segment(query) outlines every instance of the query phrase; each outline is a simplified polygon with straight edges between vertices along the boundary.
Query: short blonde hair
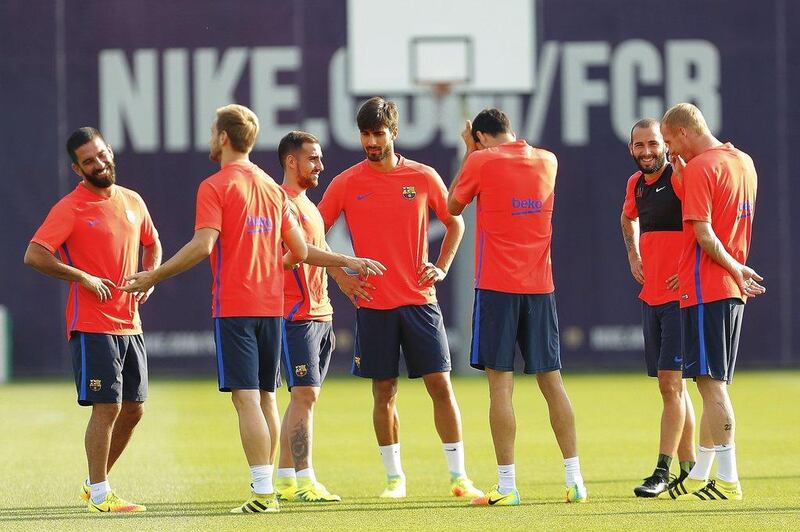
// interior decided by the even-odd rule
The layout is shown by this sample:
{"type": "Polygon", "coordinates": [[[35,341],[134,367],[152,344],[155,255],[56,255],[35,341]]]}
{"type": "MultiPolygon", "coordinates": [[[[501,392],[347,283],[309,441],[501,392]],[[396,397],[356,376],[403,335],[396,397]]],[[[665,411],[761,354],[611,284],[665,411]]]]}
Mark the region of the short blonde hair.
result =
{"type": "Polygon", "coordinates": [[[234,150],[244,153],[249,153],[254,146],[259,129],[259,122],[257,117],[253,111],[244,106],[236,104],[229,104],[216,110],[217,133],[225,131],[229,139],[234,150]]]}
{"type": "Polygon", "coordinates": [[[702,113],[697,107],[689,103],[679,103],[670,108],[664,115],[661,122],[671,130],[682,127],[697,134],[706,134],[710,132],[706,122],[702,113]]]}

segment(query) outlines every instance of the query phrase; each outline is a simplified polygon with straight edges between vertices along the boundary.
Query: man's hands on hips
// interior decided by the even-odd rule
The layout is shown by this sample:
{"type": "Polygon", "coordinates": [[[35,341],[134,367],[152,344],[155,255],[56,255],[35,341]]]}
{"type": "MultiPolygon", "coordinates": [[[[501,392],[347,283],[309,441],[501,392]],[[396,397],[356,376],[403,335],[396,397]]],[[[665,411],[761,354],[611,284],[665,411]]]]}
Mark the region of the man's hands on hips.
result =
{"type": "Polygon", "coordinates": [[[418,270],[418,284],[422,286],[431,285],[441,281],[446,277],[446,273],[441,268],[429,262],[424,262],[418,270]]]}

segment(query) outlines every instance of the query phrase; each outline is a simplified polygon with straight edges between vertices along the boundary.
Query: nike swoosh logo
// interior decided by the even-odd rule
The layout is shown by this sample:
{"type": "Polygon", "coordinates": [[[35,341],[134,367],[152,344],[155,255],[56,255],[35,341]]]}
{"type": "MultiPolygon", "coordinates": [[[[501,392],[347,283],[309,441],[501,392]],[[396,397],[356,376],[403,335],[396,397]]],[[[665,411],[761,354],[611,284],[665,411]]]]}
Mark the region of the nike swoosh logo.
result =
{"type": "Polygon", "coordinates": [[[356,196],[356,199],[359,201],[363,200],[369,196],[373,194],[373,192],[369,192],[371,193],[360,194],[356,196]]]}
{"type": "Polygon", "coordinates": [[[488,498],[488,503],[489,505],[493,505],[505,499],[507,497],[503,497],[496,499],[488,498]]]}
{"type": "Polygon", "coordinates": [[[445,449],[445,451],[448,451],[452,452],[457,451],[457,448],[453,448],[451,449],[445,449]]]}
{"type": "Polygon", "coordinates": [[[690,363],[685,365],[686,370],[687,369],[695,364],[698,361],[694,361],[690,363]]]}
{"type": "Polygon", "coordinates": [[[656,192],[660,192],[662,190],[666,188],[666,186],[663,186],[659,188],[656,188],[656,192]]]}
{"type": "Polygon", "coordinates": [[[89,227],[94,227],[98,222],[98,220],[88,220],[87,223],[89,227]]]}

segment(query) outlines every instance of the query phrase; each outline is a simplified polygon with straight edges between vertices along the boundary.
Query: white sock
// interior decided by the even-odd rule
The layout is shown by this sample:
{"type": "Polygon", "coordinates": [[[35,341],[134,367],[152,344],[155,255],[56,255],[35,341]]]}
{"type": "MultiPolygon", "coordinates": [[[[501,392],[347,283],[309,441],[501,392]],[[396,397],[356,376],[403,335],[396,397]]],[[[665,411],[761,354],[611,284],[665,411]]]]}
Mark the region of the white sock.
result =
{"type": "Polygon", "coordinates": [[[516,489],[515,476],[515,464],[509,464],[507,465],[497,465],[499,483],[498,481],[498,491],[502,494],[506,494],[511,492],[516,489]]]}
{"type": "Polygon", "coordinates": [[[717,479],[727,482],[735,483],[739,481],[735,453],[735,445],[732,443],[728,445],[715,445],[714,450],[715,451],[718,465],[717,472],[717,479]]]}
{"type": "Polygon", "coordinates": [[[313,468],[310,467],[302,470],[298,470],[296,475],[298,480],[301,479],[309,479],[313,483],[317,482],[313,468]]]}
{"type": "Polygon", "coordinates": [[[111,490],[110,484],[108,480],[94,484],[89,484],[91,491],[91,499],[94,504],[100,504],[106,499],[107,495],[111,490]]]}
{"type": "Polygon", "coordinates": [[[277,470],[277,474],[278,478],[292,478],[296,476],[296,473],[294,468],[278,468],[277,470]]]}
{"type": "Polygon", "coordinates": [[[579,460],[578,456],[575,457],[564,459],[565,473],[565,482],[567,487],[571,487],[574,485],[583,485],[583,479],[581,474],[579,460]]]}
{"type": "Polygon", "coordinates": [[[715,448],[706,448],[702,446],[699,446],[695,464],[691,470],[688,478],[695,480],[708,480],[714,459],[715,455],[715,448]]]}
{"type": "Polygon", "coordinates": [[[273,493],[272,476],[273,468],[271,464],[261,465],[250,466],[252,484],[252,488],[255,493],[261,495],[265,495],[273,493]]]}
{"type": "Polygon", "coordinates": [[[456,478],[461,477],[466,477],[464,451],[463,441],[452,443],[443,443],[443,449],[451,476],[456,478]]]}
{"type": "Polygon", "coordinates": [[[379,446],[379,448],[383,464],[385,468],[387,476],[404,476],[401,464],[400,453],[400,443],[379,446]]]}

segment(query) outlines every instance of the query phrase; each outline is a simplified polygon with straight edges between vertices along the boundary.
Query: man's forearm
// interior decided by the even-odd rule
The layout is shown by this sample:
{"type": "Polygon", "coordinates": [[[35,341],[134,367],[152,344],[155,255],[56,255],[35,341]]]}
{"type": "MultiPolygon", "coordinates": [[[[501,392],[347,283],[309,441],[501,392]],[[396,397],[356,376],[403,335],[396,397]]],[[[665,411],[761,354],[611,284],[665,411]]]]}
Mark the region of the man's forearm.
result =
{"type": "Polygon", "coordinates": [[[158,268],[161,264],[163,256],[163,250],[159,239],[157,239],[152,245],[144,247],[142,258],[142,265],[144,270],[150,271],[158,268]]]}
{"type": "Polygon", "coordinates": [[[695,230],[695,234],[698,244],[705,253],[729,272],[733,275],[736,275],[736,271],[740,264],[725,249],[723,245],[710,227],[699,230],[695,230]]]}
{"type": "Polygon", "coordinates": [[[80,282],[85,277],[86,273],[61,261],[47,249],[40,245],[35,243],[31,243],[25,255],[24,262],[31,267],[40,273],[58,279],[73,282],[80,282]]]}
{"type": "Polygon", "coordinates": [[[323,267],[343,267],[347,266],[349,257],[345,255],[322,249],[308,243],[308,254],[304,262],[311,265],[323,267]]]}
{"type": "Polygon", "coordinates": [[[452,218],[450,223],[446,228],[446,232],[441,247],[439,256],[436,262],[436,266],[445,272],[448,272],[462,239],[464,232],[464,223],[460,216],[452,218]]]}
{"type": "Polygon", "coordinates": [[[448,188],[448,196],[452,195],[452,194],[458,183],[460,179],[461,174],[467,159],[471,152],[467,151],[462,159],[459,169],[448,188]]]}
{"type": "Polygon", "coordinates": [[[637,230],[638,222],[628,218],[623,214],[621,218],[621,225],[623,238],[626,249],[630,255],[631,251],[638,256],[640,254],[637,235],[638,231],[637,230]]]}
{"type": "Polygon", "coordinates": [[[54,278],[71,282],[81,282],[87,273],[79,269],[62,262],[55,257],[53,257],[53,261],[39,262],[31,265],[36,271],[54,278]]]}
{"type": "Polygon", "coordinates": [[[191,268],[210,255],[210,249],[203,243],[193,239],[181,248],[177,253],[161,266],[155,269],[158,282],[162,281],[185,271],[191,268]]]}

